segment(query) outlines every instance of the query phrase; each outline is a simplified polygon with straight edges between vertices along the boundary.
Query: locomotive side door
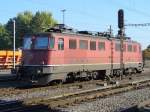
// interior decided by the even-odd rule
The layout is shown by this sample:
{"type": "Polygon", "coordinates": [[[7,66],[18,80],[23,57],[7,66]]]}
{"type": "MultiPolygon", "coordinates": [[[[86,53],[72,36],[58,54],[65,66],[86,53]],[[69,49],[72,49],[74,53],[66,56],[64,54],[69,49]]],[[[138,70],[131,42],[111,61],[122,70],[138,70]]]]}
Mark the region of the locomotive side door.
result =
{"type": "Polygon", "coordinates": [[[64,64],[64,38],[63,37],[59,37],[58,40],[58,49],[59,55],[58,53],[59,60],[59,64],[64,64]]]}

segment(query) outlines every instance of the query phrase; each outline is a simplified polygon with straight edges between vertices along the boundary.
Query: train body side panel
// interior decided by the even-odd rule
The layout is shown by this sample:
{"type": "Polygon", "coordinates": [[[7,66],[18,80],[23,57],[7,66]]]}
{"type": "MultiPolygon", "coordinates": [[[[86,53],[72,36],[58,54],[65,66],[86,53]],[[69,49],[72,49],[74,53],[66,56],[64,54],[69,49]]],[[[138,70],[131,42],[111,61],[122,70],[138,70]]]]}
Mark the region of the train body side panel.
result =
{"type": "MultiPolygon", "coordinates": [[[[23,55],[23,63],[24,68],[27,72],[25,73],[35,74],[39,74],[41,78],[41,79],[49,81],[56,79],[64,79],[67,75],[67,74],[71,72],[90,71],[96,71],[105,70],[105,71],[113,69],[120,69],[120,51],[116,51],[116,43],[119,43],[120,41],[115,39],[111,40],[106,38],[96,38],[88,36],[77,35],[63,34],[59,33],[56,33],[52,34],[55,39],[55,44],[54,49],[36,50],[24,50],[23,55]],[[88,49],[80,49],[79,40],[84,40],[88,41],[88,49]],[[76,40],[77,46],[76,44],[76,49],[70,49],[69,46],[69,40],[72,39],[76,40]],[[64,45],[63,49],[58,49],[58,43],[59,39],[63,39],[64,43],[64,45]],[[105,44],[105,49],[103,50],[99,50],[98,47],[98,43],[100,42],[104,42],[105,44]],[[91,41],[96,42],[96,50],[90,50],[90,43],[91,41]]],[[[125,69],[128,68],[136,68],[140,70],[141,70],[142,66],[142,54],[140,49],[140,45],[138,43],[134,42],[125,41],[124,43],[126,47],[126,48],[123,54],[123,60],[125,69]],[[134,46],[136,46],[136,50],[131,52],[128,52],[128,44],[130,44],[134,46]]]]}

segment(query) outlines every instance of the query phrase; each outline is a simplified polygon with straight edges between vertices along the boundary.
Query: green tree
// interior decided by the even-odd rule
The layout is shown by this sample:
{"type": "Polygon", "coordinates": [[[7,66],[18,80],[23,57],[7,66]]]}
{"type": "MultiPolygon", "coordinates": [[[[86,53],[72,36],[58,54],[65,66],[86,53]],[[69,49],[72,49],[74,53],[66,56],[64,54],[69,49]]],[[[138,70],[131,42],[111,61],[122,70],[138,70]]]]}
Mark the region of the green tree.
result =
{"type": "Polygon", "coordinates": [[[12,40],[9,34],[6,30],[4,26],[0,24],[0,50],[4,50],[12,48],[11,47],[12,43],[11,39],[12,40]]]}
{"type": "Polygon", "coordinates": [[[17,16],[17,17],[12,18],[8,21],[6,25],[6,29],[8,32],[11,38],[13,38],[13,20],[17,21],[16,22],[16,48],[20,47],[21,45],[22,47],[22,38],[25,34],[34,33],[44,32],[47,28],[51,27],[58,22],[55,21],[57,20],[54,20],[51,13],[49,12],[36,12],[36,13],[34,16],[31,11],[26,11],[22,13],[19,13],[17,16]]]}
{"type": "Polygon", "coordinates": [[[27,33],[31,33],[31,26],[30,28],[31,21],[33,17],[33,14],[31,12],[27,11],[23,12],[25,13],[19,13],[16,19],[16,27],[17,33],[16,31],[17,35],[17,36],[22,37],[27,33]]]}
{"type": "Polygon", "coordinates": [[[51,13],[47,12],[36,12],[36,13],[32,20],[31,24],[31,28],[33,33],[42,32],[43,32],[50,27],[54,26],[57,22],[55,21],[57,20],[54,20],[51,13]]]}
{"type": "Polygon", "coordinates": [[[27,11],[26,11],[22,13],[19,13],[17,16],[17,17],[14,18],[9,20],[6,25],[6,28],[11,36],[12,38],[13,36],[13,20],[17,21],[16,22],[16,47],[20,47],[22,42],[22,38],[25,34],[33,32],[31,30],[30,24],[31,24],[32,17],[33,19],[33,14],[31,12],[27,11]]]}

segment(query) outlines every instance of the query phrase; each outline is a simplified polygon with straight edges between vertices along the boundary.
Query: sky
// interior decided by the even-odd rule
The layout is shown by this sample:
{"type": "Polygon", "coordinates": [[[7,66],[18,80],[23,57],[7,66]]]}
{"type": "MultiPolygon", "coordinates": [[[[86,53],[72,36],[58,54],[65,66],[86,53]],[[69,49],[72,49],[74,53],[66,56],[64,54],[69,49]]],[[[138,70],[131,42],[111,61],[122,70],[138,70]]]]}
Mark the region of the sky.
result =
{"type": "MultiPolygon", "coordinates": [[[[125,20],[125,24],[129,24],[130,23],[134,24],[150,23],[150,10],[149,3],[150,5],[150,0],[2,0],[4,1],[0,1],[0,23],[2,24],[6,24],[9,19],[17,16],[18,13],[26,11],[30,11],[34,13],[38,11],[47,11],[51,12],[54,18],[60,23],[62,23],[63,19],[62,18],[62,12],[61,10],[65,9],[65,24],[79,30],[98,31],[102,32],[104,31],[108,31],[110,25],[112,26],[113,32],[116,36],[118,29],[118,18],[117,14],[119,9],[123,9],[124,11],[125,20]]],[[[128,37],[131,37],[132,40],[138,41],[142,45],[142,49],[145,49],[150,43],[150,26],[144,27],[132,27],[126,26],[125,28],[125,32],[128,37]]]]}

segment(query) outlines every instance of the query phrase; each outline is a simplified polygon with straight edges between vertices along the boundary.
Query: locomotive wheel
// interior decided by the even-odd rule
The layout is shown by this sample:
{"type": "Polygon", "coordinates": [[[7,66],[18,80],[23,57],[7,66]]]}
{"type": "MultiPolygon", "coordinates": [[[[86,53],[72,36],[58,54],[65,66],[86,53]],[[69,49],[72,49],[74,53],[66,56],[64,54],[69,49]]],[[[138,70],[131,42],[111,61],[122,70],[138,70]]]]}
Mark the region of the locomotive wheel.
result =
{"type": "Polygon", "coordinates": [[[142,73],[142,71],[137,71],[137,73],[142,73]]]}
{"type": "Polygon", "coordinates": [[[129,68],[128,71],[129,71],[129,75],[132,75],[133,71],[132,73],[133,69],[131,68],[129,68]]]}
{"type": "Polygon", "coordinates": [[[93,72],[92,75],[92,79],[97,80],[98,78],[98,73],[97,72],[93,72]]]}
{"type": "Polygon", "coordinates": [[[118,77],[121,75],[121,71],[119,70],[117,70],[115,75],[118,77]]]}
{"type": "Polygon", "coordinates": [[[67,77],[66,82],[67,82],[71,83],[75,81],[75,77],[73,76],[73,72],[72,74],[68,74],[67,77]]]}
{"type": "Polygon", "coordinates": [[[137,73],[137,72],[135,68],[134,67],[132,71],[134,75],[135,74],[137,73]]]}
{"type": "Polygon", "coordinates": [[[124,73],[126,76],[129,75],[129,70],[127,69],[125,69],[124,73]]]}
{"type": "Polygon", "coordinates": [[[46,85],[62,85],[63,83],[63,81],[61,80],[54,80],[50,82],[46,85]]]}

